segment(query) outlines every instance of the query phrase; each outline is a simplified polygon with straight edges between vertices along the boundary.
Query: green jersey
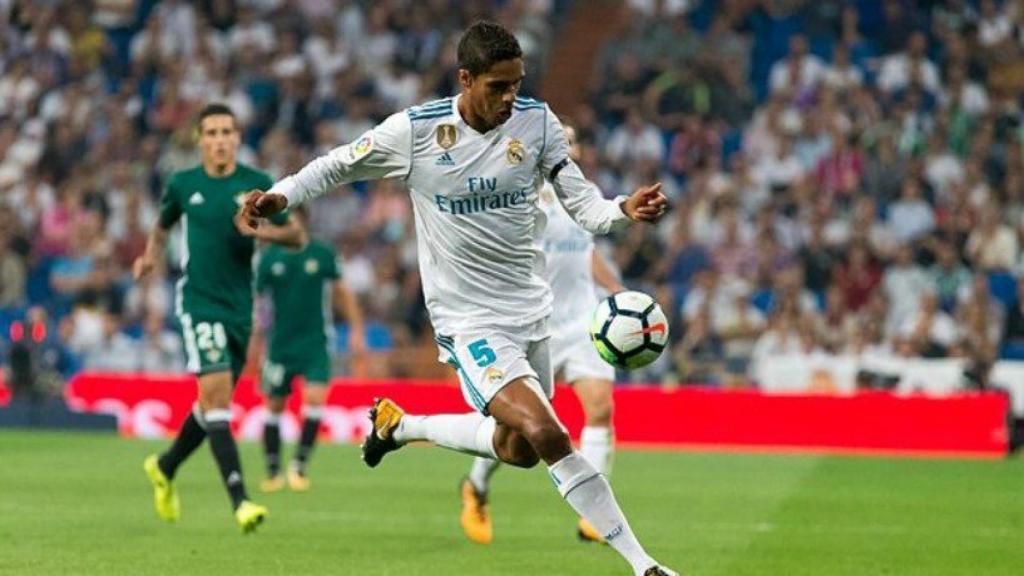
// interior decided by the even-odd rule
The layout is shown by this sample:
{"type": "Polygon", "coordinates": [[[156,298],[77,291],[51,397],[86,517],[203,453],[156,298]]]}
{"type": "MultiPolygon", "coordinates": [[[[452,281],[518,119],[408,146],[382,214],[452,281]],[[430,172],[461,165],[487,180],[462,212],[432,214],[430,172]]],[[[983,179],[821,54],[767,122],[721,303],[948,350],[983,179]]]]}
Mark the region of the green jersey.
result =
{"type": "MultiPolygon", "coordinates": [[[[254,240],[240,234],[234,226],[234,217],[243,200],[245,193],[253,189],[268,190],[274,183],[268,175],[239,163],[231,175],[219,178],[209,176],[201,166],[173,173],[161,200],[159,225],[167,230],[181,219],[183,231],[182,268],[183,275],[177,286],[176,312],[180,316],[184,314],[232,322],[251,323],[254,240]]],[[[279,215],[272,219],[276,224],[283,224],[287,216],[279,215]]]]}
{"type": "Polygon", "coordinates": [[[312,355],[322,355],[333,333],[331,298],[334,281],[341,278],[341,270],[333,248],[321,243],[311,242],[300,251],[273,245],[262,251],[257,271],[257,290],[270,296],[273,312],[272,326],[268,340],[268,356],[275,362],[289,362],[303,359],[312,355]]]}

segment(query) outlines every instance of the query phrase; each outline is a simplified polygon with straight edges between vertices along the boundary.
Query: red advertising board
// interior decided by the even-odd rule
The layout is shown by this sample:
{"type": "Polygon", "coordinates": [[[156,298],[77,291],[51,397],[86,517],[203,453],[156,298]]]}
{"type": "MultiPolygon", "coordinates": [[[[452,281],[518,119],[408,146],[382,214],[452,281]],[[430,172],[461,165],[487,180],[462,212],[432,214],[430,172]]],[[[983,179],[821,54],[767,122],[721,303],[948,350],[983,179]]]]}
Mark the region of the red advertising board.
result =
{"type": "MultiPolygon", "coordinates": [[[[615,390],[615,425],[617,441],[625,444],[691,448],[788,449],[875,453],[995,457],[1006,452],[1008,397],[997,393],[974,393],[940,397],[905,396],[869,391],[852,395],[769,395],[754,391],[731,391],[692,387],[667,390],[651,387],[621,387],[615,390]]],[[[116,414],[122,435],[160,438],[172,435],[189,411],[197,392],[191,376],[81,373],[66,386],[68,406],[80,411],[116,414]]],[[[325,439],[341,442],[358,442],[367,430],[366,412],[375,396],[390,396],[412,413],[469,412],[458,388],[450,383],[395,380],[355,381],[340,379],[333,382],[321,432],[325,439]]],[[[235,431],[243,438],[258,439],[265,413],[254,381],[245,377],[236,390],[233,407],[235,431]]],[[[556,410],[575,438],[583,422],[581,407],[569,388],[560,387],[554,400],[556,410]]],[[[292,396],[281,428],[289,440],[298,436],[300,401],[292,396]]]]}

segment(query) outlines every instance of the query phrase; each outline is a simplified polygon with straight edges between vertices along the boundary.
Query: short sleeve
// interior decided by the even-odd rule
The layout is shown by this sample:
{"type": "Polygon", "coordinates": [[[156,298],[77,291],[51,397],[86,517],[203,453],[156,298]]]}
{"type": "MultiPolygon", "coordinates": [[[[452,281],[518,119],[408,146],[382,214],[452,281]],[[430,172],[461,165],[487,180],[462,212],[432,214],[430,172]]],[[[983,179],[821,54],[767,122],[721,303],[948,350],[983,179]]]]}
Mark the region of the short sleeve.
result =
{"type": "Polygon", "coordinates": [[[182,212],[178,182],[178,176],[175,174],[170,178],[161,198],[159,210],[159,224],[161,228],[168,229],[175,225],[181,216],[182,212]]]}

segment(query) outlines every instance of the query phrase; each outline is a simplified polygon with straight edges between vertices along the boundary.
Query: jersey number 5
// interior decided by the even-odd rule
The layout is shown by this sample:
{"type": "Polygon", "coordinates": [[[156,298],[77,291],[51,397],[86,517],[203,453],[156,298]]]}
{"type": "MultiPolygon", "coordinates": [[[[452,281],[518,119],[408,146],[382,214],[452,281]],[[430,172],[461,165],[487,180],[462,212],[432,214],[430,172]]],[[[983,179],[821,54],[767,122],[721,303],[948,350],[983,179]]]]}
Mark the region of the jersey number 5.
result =
{"type": "Polygon", "coordinates": [[[469,344],[468,349],[477,365],[482,368],[488,366],[497,360],[496,355],[492,348],[489,347],[486,339],[480,339],[469,344]]]}

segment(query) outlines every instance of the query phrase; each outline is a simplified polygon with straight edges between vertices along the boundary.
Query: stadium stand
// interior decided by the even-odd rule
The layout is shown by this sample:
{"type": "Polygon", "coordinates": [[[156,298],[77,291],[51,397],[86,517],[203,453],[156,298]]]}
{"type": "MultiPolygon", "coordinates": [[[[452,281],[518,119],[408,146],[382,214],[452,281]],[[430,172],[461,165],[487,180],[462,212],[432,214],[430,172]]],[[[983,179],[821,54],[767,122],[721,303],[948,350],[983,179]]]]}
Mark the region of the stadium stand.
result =
{"type": "MultiPolygon", "coordinates": [[[[1019,277],[1024,270],[1020,246],[1024,225],[1023,92],[1024,2],[925,2],[702,0],[574,3],[543,0],[453,2],[271,0],[227,2],[119,0],[33,2],[16,0],[5,5],[0,35],[0,320],[4,339],[31,306],[46,308],[53,345],[77,360],[61,366],[140,369],[110,364],[125,351],[152,350],[146,369],[179,370],[171,306],[177,258],[172,253],[161,279],[133,287],[127,275],[131,261],[142,250],[166,175],[196,161],[189,130],[191,115],[209,99],[230,103],[245,124],[245,160],[281,177],[317,153],[354,138],[395,109],[455,92],[453,35],[473,19],[492,17],[514,28],[528,56],[526,93],[548,95],[566,72],[547,66],[564,53],[586,71],[581,94],[551,94],[583,139],[583,168],[611,196],[658,178],[674,201],[674,212],[657,227],[634,227],[624,236],[601,242],[629,286],[656,294],[673,321],[674,349],[649,370],[630,375],[637,380],[732,385],[757,384],[759,360],[769,356],[870,356],[874,358],[960,358],[971,367],[969,385],[985,387],[989,368],[1001,357],[1024,358],[1019,277]],[[586,52],[560,41],[561,33],[585,35],[603,15],[612,18],[603,49],[586,52]]],[[[347,276],[373,321],[374,372],[436,375],[417,273],[410,205],[398,183],[344,187],[313,209],[313,233],[339,246],[347,276]]]]}

